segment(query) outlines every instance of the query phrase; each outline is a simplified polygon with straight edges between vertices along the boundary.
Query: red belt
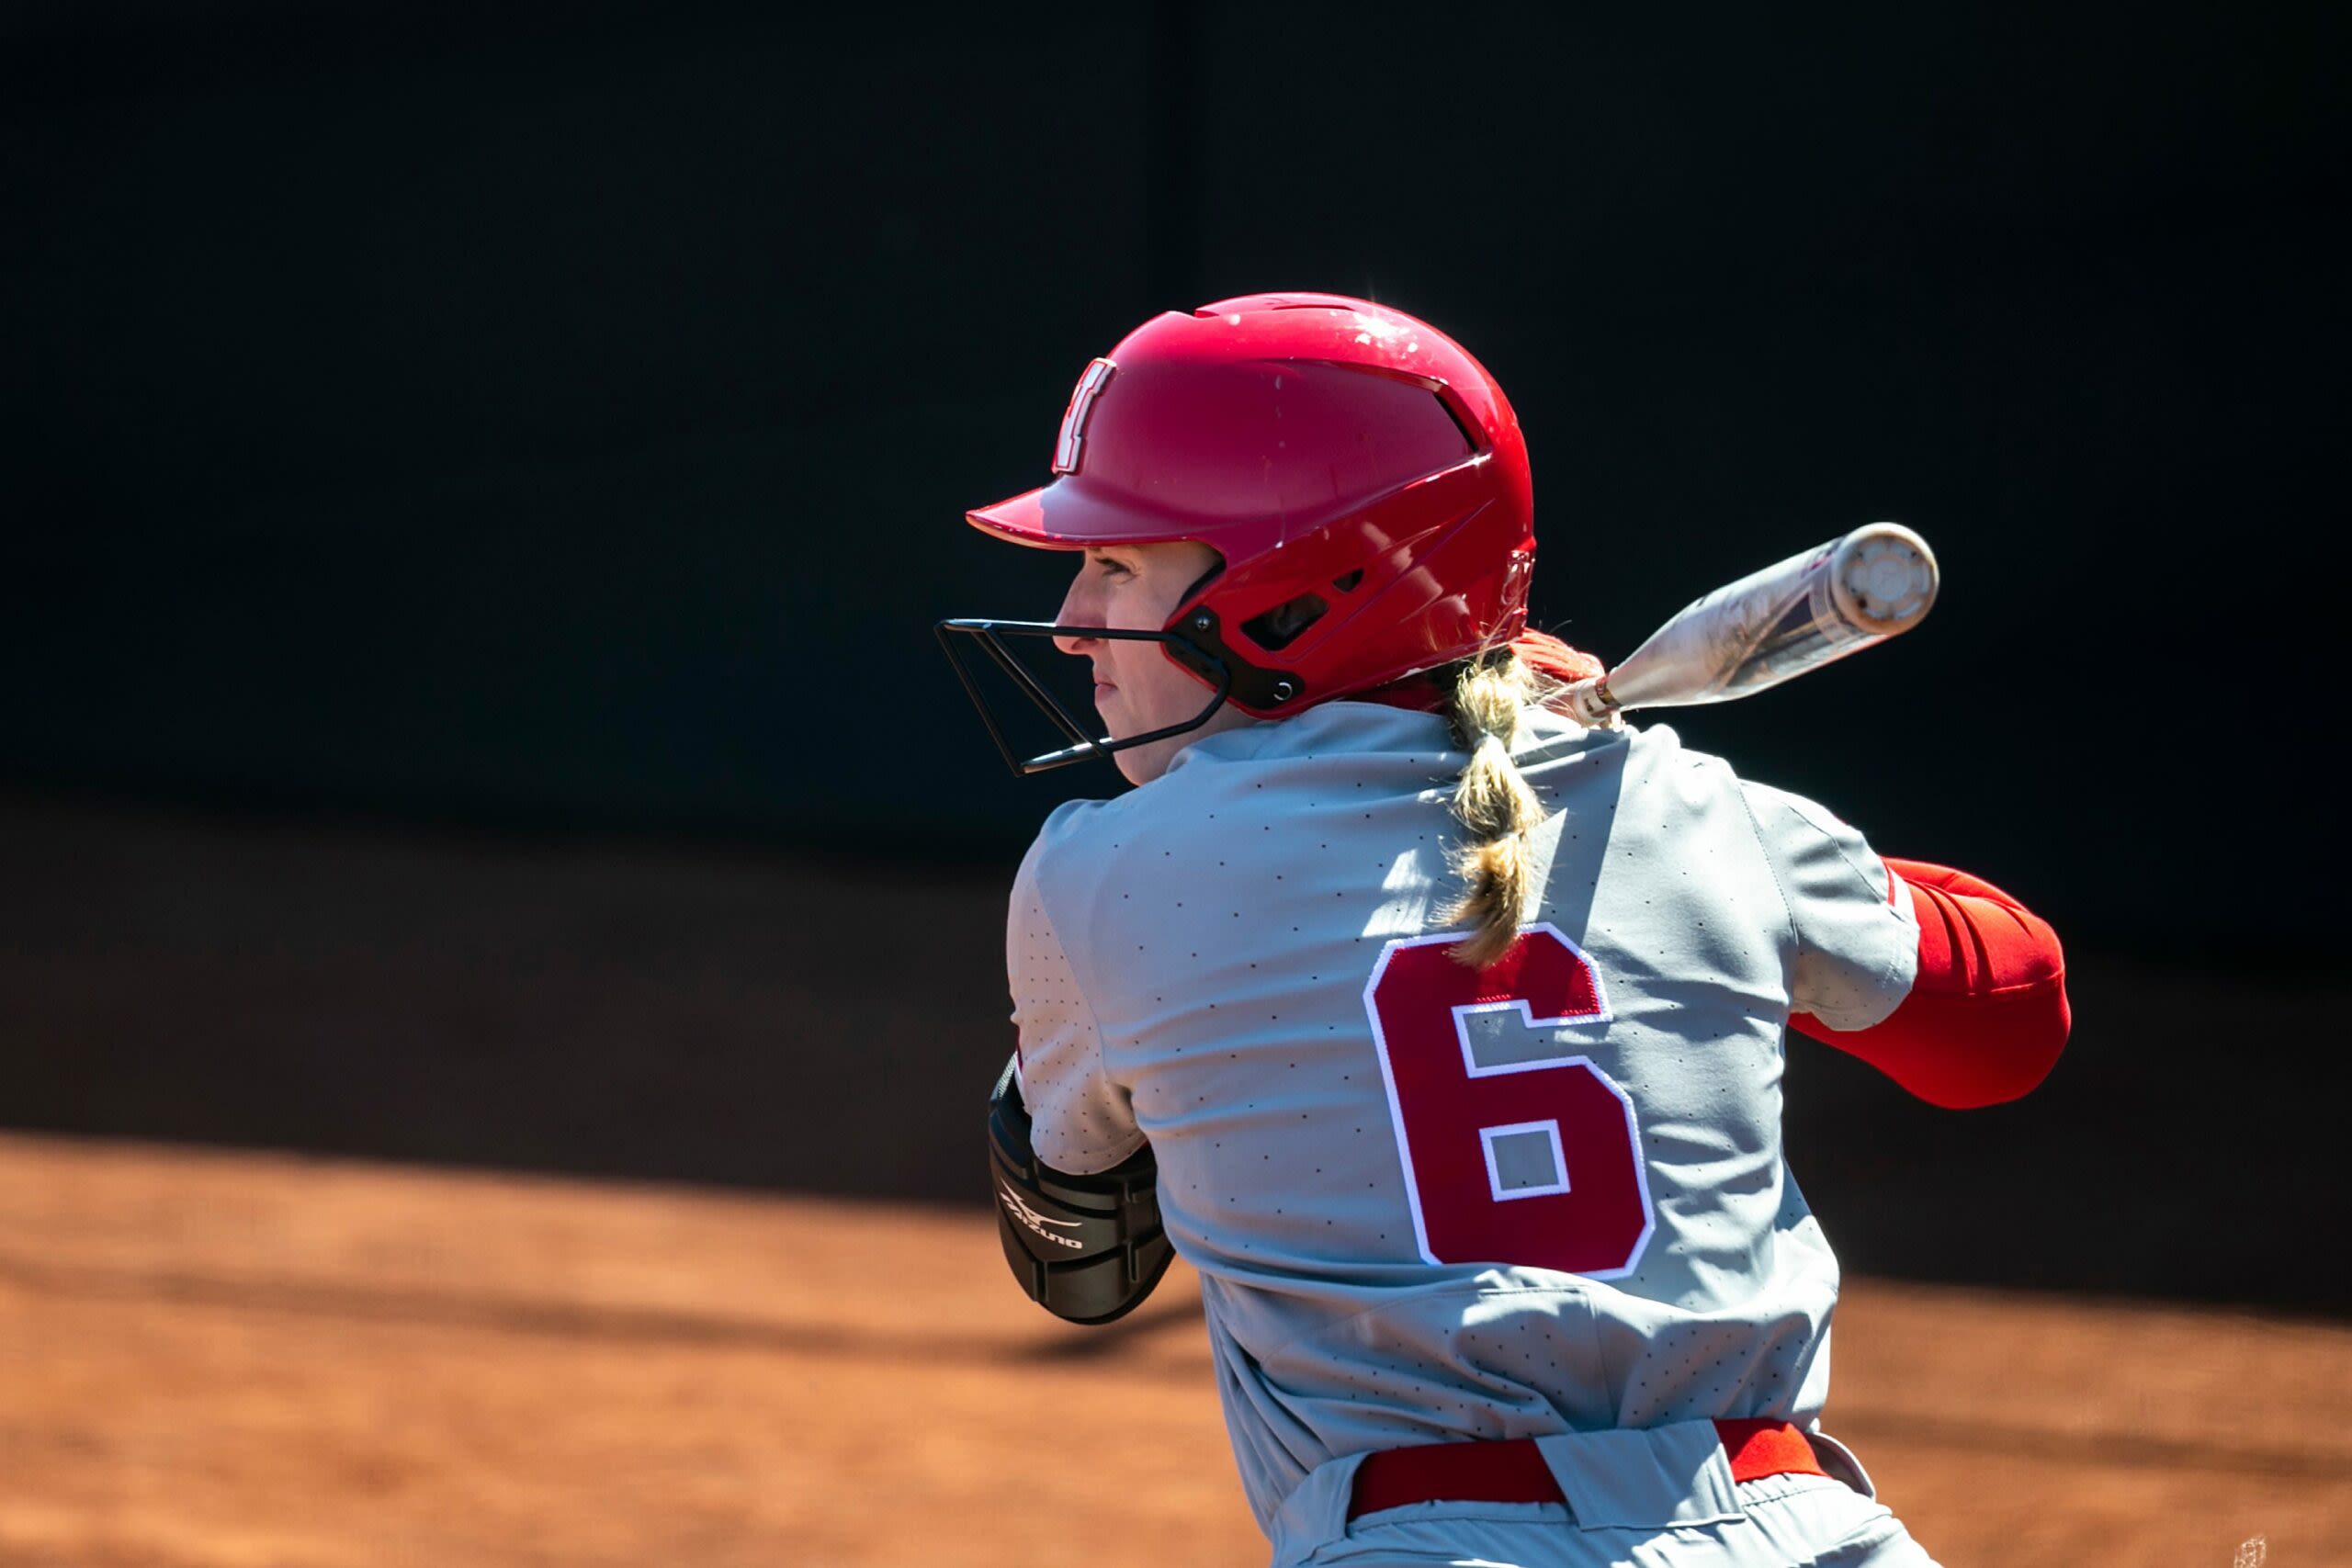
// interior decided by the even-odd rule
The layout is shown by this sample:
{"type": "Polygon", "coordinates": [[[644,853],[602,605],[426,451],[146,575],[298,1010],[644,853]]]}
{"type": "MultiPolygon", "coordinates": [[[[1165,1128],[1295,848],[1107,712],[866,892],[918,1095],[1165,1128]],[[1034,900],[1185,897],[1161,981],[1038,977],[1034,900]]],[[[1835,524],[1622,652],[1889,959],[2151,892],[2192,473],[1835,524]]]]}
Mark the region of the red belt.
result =
{"type": "MultiPolygon", "coordinates": [[[[1430,1444],[1368,1453],[1355,1473],[1349,1517],[1425,1501],[1566,1502],[1533,1438],[1513,1440],[1430,1444]]],[[[1826,1474],[1803,1430],[1790,1423],[1761,1419],[1715,1420],[1719,1440],[1728,1455],[1733,1477],[1738,1483],[1782,1473],[1826,1474]]]]}

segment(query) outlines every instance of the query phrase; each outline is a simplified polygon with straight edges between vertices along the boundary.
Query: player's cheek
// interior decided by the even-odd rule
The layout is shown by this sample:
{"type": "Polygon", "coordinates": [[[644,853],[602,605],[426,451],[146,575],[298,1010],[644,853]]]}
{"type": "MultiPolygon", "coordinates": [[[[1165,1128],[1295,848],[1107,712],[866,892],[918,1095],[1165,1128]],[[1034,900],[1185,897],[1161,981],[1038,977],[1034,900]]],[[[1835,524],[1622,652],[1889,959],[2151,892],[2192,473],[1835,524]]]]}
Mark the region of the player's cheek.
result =
{"type": "Polygon", "coordinates": [[[1134,649],[1148,646],[1113,639],[1106,646],[1108,656],[1099,667],[1101,678],[1109,682],[1127,695],[1131,703],[1144,698],[1148,694],[1147,675],[1134,665],[1134,649]]]}
{"type": "Polygon", "coordinates": [[[1139,574],[1113,589],[1112,607],[1120,618],[1115,624],[1136,630],[1159,631],[1164,628],[1174,614],[1177,592],[1170,588],[1168,581],[1139,574]]]}

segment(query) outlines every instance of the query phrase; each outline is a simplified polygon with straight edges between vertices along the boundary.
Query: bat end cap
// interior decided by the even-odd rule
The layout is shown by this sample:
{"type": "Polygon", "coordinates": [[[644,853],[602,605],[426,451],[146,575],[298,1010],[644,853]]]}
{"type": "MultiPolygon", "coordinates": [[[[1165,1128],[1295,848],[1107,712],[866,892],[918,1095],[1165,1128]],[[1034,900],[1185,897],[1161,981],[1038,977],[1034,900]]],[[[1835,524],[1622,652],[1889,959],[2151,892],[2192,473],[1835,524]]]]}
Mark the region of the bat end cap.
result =
{"type": "Polygon", "coordinates": [[[1936,597],[1940,575],[1933,554],[1920,536],[1894,523],[1881,523],[1854,532],[1843,541],[1832,569],[1832,584],[1841,607],[1854,622],[1876,636],[1891,636],[1909,629],[1924,617],[1936,597]]]}

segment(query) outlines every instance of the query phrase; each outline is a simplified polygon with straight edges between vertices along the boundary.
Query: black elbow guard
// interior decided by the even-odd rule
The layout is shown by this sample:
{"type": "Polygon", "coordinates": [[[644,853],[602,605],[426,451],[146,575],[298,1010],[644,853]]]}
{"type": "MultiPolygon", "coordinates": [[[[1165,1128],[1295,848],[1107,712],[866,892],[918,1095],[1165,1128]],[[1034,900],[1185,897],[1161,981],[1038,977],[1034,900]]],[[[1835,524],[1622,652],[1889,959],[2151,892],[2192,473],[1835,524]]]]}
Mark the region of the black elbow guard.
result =
{"type": "Polygon", "coordinates": [[[1012,1068],[1009,1064],[991,1098],[989,1122],[990,1160],[1001,1235],[1007,1262],[1030,1297],[1061,1318],[1081,1325],[1105,1325],[1143,1303],[1161,1278],[1174,1255],[1163,1229],[1156,1194],[1156,1161],[1148,1145],[1108,1172],[1072,1176],[1039,1163],[1031,1145],[1032,1121],[1022,1100],[1012,1068]]]}

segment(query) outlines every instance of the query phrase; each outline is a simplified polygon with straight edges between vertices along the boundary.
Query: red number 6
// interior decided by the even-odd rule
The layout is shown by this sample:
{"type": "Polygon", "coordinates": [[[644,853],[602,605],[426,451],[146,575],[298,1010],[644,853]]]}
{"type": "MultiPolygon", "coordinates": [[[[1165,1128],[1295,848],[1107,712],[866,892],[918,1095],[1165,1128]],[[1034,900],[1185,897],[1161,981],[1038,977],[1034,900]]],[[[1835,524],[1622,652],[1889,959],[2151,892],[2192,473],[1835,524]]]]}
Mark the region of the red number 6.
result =
{"type": "Polygon", "coordinates": [[[1529,1032],[1610,1021],[1601,978],[1577,946],[1549,924],[1535,924],[1487,970],[1473,972],[1448,955],[1458,933],[1401,940],[1386,945],[1364,990],[1423,1258],[1432,1264],[1509,1263],[1607,1280],[1632,1272],[1656,1227],[1630,1097],[1582,1055],[1565,1055],[1553,1040],[1529,1032]]]}

